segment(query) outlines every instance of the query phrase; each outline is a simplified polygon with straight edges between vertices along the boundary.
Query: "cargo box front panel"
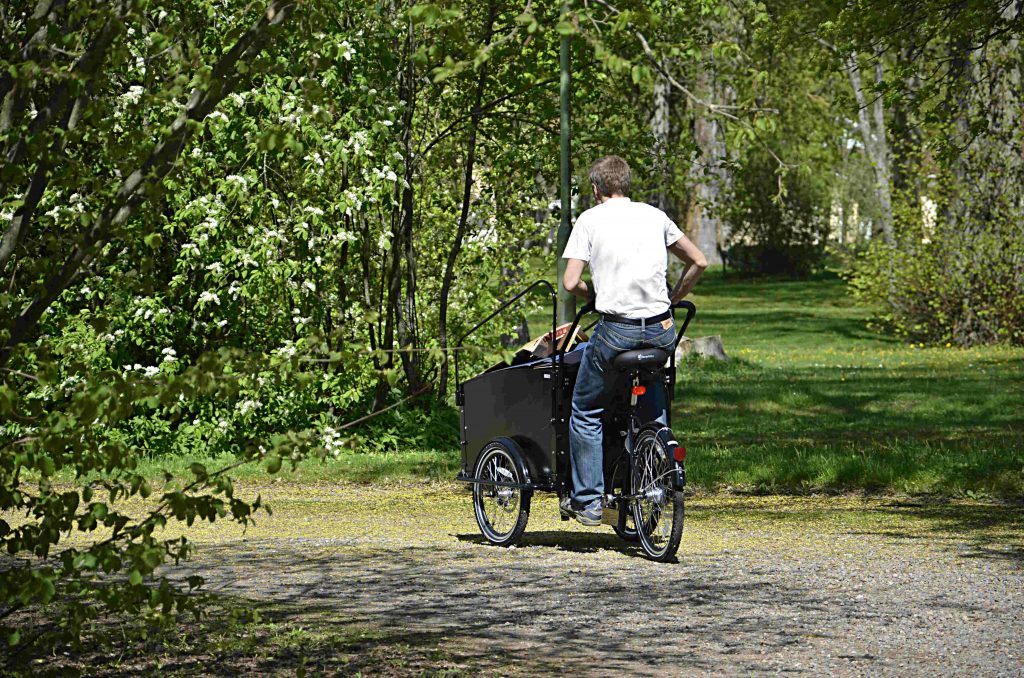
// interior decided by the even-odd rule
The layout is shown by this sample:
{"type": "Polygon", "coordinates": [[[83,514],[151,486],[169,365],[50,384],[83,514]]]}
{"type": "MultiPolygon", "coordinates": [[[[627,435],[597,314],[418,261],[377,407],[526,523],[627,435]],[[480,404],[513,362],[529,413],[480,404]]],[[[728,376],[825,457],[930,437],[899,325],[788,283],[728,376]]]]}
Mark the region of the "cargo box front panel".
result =
{"type": "Polygon", "coordinates": [[[472,474],[478,455],[487,443],[497,437],[508,437],[531,449],[523,449],[529,458],[534,482],[549,482],[555,448],[555,430],[552,424],[552,382],[555,370],[548,366],[514,367],[487,372],[467,381],[462,385],[464,396],[461,418],[462,465],[465,474],[472,474]]]}

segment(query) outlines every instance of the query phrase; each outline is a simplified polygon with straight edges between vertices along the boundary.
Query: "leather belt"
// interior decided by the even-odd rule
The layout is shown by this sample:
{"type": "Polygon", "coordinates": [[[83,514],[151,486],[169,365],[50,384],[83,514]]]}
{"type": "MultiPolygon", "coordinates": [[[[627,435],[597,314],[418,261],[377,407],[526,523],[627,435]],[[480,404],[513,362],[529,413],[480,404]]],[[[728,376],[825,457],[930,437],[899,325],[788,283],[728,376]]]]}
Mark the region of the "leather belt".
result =
{"type": "Polygon", "coordinates": [[[672,317],[671,311],[669,310],[661,314],[647,318],[630,318],[606,313],[602,313],[602,319],[609,322],[643,327],[663,321],[672,317]]]}

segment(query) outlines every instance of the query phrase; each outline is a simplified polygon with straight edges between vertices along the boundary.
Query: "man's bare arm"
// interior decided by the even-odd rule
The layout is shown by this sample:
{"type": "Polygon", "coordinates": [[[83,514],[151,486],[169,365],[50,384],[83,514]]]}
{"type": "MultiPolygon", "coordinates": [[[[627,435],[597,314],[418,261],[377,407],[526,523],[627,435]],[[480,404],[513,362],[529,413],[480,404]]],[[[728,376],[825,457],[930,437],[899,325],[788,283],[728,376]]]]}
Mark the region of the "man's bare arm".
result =
{"type": "Polygon", "coordinates": [[[668,247],[669,251],[687,265],[682,275],[670,294],[670,299],[673,304],[685,298],[693,288],[709,264],[704,255],[684,234],[680,239],[668,247]]]}
{"type": "Polygon", "coordinates": [[[582,260],[574,259],[568,259],[562,281],[564,288],[571,293],[586,300],[590,299],[592,295],[585,281],[582,280],[582,275],[586,262],[582,260]]]}

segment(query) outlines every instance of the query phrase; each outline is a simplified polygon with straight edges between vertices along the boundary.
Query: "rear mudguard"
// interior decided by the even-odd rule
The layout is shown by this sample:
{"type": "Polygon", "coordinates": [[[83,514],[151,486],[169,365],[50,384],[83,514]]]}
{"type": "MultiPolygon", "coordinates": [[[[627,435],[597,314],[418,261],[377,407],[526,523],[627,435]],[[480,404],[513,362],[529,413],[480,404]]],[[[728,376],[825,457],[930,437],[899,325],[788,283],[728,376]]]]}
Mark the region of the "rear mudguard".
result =
{"type": "Polygon", "coordinates": [[[675,456],[676,450],[680,446],[671,428],[658,424],[649,424],[648,426],[656,427],[656,435],[661,441],[668,453],[670,460],[675,468],[675,473],[670,475],[669,478],[672,482],[673,489],[680,491],[684,491],[686,480],[685,461],[678,461],[675,456]]]}

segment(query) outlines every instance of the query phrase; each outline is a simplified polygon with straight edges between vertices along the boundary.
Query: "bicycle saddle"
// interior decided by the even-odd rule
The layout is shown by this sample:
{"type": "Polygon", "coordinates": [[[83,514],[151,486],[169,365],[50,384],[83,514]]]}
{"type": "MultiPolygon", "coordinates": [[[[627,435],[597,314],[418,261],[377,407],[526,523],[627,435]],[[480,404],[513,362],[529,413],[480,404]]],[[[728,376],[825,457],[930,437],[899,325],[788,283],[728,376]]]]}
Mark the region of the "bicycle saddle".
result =
{"type": "Polygon", "coordinates": [[[653,369],[662,367],[669,358],[669,353],[665,350],[654,348],[644,348],[623,352],[616,356],[612,361],[612,365],[619,370],[627,370],[636,368],[647,369],[653,369]]]}

